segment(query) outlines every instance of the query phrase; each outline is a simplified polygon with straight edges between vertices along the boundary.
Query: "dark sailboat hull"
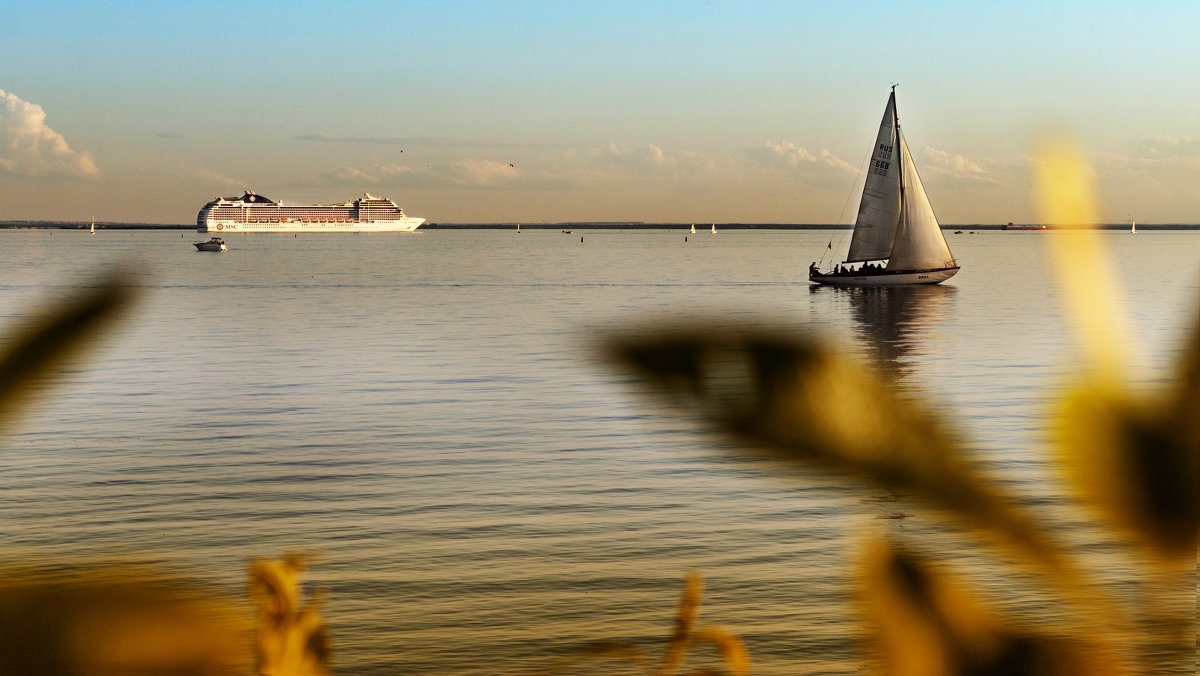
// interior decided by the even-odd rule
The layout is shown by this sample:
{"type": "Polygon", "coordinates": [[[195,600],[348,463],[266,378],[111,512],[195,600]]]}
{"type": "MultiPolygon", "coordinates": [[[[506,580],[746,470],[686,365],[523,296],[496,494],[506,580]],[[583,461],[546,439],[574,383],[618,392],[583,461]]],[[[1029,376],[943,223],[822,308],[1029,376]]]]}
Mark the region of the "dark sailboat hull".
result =
{"type": "Polygon", "coordinates": [[[809,274],[809,282],[823,285],[843,287],[876,286],[893,286],[931,284],[937,284],[950,278],[960,270],[958,266],[944,268],[914,271],[895,271],[883,270],[867,273],[855,273],[847,275],[817,274],[809,274]]]}

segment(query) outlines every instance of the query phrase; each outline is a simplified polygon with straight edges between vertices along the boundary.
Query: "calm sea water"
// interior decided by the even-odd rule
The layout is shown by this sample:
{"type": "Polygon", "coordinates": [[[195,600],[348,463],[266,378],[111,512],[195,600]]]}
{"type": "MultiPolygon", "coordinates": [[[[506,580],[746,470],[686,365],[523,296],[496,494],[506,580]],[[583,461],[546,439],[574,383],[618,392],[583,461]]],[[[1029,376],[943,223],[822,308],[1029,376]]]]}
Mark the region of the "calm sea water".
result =
{"type": "MultiPolygon", "coordinates": [[[[1048,270],[1044,240],[1074,234],[985,232],[949,236],[964,271],[943,286],[885,291],[810,288],[803,275],[836,232],[543,231],[427,231],[409,235],[233,236],[225,254],[195,253],[196,234],[173,231],[0,231],[0,317],[8,329],[75,292],[118,262],[132,267],[143,293],[133,313],[9,433],[0,468],[0,541],[9,562],[129,556],[160,563],[240,598],[248,559],[297,550],[320,555],[308,579],[325,590],[339,674],[518,674],[589,640],[624,640],[657,652],[669,633],[684,574],[698,567],[708,582],[701,620],[741,634],[761,674],[860,674],[850,582],[861,532],[888,530],[965,569],[968,579],[1017,613],[1030,597],[1018,583],[985,562],[914,506],[842,477],[770,465],[665,406],[640,397],[622,374],[593,358],[591,332],[683,314],[779,324],[826,335],[857,355],[889,365],[899,387],[956,421],[981,465],[1074,541],[1090,537],[1047,471],[1046,420],[1060,384],[1078,364],[1078,353],[1048,270]]],[[[1163,380],[1200,305],[1200,232],[1106,233],[1135,345],[1129,356],[1145,386],[1163,380]]],[[[1102,569],[1113,585],[1136,572],[1118,559],[1102,569]]]]}

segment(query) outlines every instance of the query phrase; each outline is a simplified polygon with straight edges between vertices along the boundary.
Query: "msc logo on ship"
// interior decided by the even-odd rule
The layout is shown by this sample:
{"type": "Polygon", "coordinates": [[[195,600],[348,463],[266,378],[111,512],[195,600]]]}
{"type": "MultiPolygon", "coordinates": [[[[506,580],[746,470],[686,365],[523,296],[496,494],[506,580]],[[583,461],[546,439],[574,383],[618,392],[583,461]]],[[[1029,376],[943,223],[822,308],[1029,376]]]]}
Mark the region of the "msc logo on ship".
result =
{"type": "Polygon", "coordinates": [[[220,230],[224,228],[223,224],[217,224],[216,227],[216,229],[220,230]]]}

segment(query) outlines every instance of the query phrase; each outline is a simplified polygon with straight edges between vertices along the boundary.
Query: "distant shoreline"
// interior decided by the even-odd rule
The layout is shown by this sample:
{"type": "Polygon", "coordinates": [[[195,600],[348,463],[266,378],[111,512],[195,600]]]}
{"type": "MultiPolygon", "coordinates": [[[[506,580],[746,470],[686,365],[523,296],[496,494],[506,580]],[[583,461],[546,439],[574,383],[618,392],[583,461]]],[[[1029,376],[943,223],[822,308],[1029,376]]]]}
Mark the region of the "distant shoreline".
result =
{"type": "MultiPolygon", "coordinates": [[[[690,231],[692,223],[598,222],[522,223],[519,228],[526,230],[624,230],[650,231],[690,231]]],[[[850,230],[850,225],[765,223],[716,223],[717,232],[726,230],[850,230]]],[[[0,229],[89,230],[90,223],[52,221],[0,221],[0,229]]],[[[421,226],[420,230],[515,230],[519,224],[513,222],[503,223],[430,223],[421,226]]],[[[195,230],[195,225],[138,223],[96,222],[96,230],[195,230]]],[[[1200,230],[1200,224],[1138,224],[1141,231],[1189,231],[1200,230]]],[[[968,225],[941,225],[942,231],[1003,231],[1005,224],[972,224],[968,225]]],[[[1128,230],[1130,226],[1126,222],[1100,225],[1101,230],[1128,230]]],[[[1048,226],[1046,231],[1079,229],[1079,226],[1048,226]]],[[[697,233],[708,232],[713,224],[696,224],[697,233]]]]}

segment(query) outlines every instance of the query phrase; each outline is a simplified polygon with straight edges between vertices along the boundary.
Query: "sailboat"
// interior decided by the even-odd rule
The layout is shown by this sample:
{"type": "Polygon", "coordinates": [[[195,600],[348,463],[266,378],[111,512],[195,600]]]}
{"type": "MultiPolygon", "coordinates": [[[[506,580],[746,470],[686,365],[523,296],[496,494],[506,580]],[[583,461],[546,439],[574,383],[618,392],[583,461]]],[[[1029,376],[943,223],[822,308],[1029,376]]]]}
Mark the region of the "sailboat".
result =
{"type": "Polygon", "coordinates": [[[809,282],[833,286],[883,286],[939,283],[953,276],[960,268],[949,249],[919,176],[899,124],[894,84],[882,119],[865,183],[847,256],[834,270],[822,273],[814,262],[809,269],[809,282]],[[861,263],[856,269],[849,266],[854,263],[861,263]]]}
{"type": "Polygon", "coordinates": [[[95,234],[95,222],[93,217],[90,228],[90,234],[93,235],[95,234]]]}
{"type": "Polygon", "coordinates": [[[695,234],[696,232],[695,226],[693,223],[691,226],[691,234],[695,234]]]}
{"type": "Polygon", "coordinates": [[[717,230],[715,224],[712,224],[711,228],[711,232],[712,234],[716,234],[717,230]]]}
{"type": "Polygon", "coordinates": [[[1131,234],[1136,234],[1137,230],[1136,229],[1136,221],[1135,219],[1131,221],[1131,234]]]}

